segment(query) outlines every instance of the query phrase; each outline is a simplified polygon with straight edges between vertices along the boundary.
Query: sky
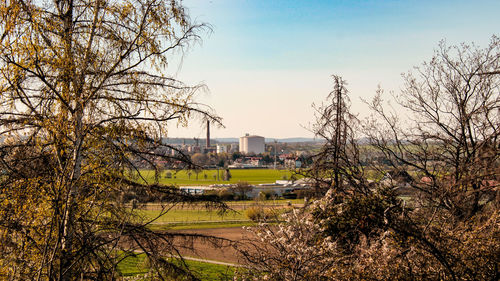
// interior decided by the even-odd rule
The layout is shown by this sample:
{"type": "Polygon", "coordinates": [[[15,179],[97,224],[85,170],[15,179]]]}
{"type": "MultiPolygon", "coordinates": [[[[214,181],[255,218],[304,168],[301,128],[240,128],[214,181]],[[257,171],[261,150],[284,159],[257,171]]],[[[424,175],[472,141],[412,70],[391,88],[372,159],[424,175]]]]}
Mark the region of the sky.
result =
{"type": "MultiPolygon", "coordinates": [[[[352,111],[362,118],[370,114],[362,100],[371,100],[378,86],[384,88],[386,101],[391,99],[390,91],[397,93],[402,87],[401,75],[431,58],[441,39],[448,45],[473,42],[479,46],[486,46],[493,35],[500,35],[500,1],[462,0],[445,1],[409,0],[338,1],[314,0],[305,1],[265,0],[183,0],[193,22],[208,24],[211,28],[199,33],[201,40],[189,48],[180,61],[178,57],[172,60],[171,67],[177,78],[188,84],[205,83],[209,91],[199,93],[196,100],[213,108],[223,120],[224,128],[211,128],[211,138],[239,137],[247,133],[271,138],[313,137],[310,127],[315,118],[312,104],[321,104],[332,89],[331,74],[340,75],[347,81],[352,111]]],[[[172,127],[169,132],[170,137],[202,138],[206,135],[204,126],[194,119],[187,128],[172,127]]]]}

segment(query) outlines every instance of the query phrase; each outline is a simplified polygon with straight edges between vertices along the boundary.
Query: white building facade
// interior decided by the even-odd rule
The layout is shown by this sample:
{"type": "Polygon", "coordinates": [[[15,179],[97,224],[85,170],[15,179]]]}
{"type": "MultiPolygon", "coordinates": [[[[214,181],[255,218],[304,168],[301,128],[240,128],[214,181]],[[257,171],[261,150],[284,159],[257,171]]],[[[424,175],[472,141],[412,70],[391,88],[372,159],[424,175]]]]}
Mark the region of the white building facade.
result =
{"type": "Polygon", "coordinates": [[[239,152],[243,153],[244,154],[260,154],[265,152],[265,138],[260,136],[246,134],[245,136],[239,138],[239,152]]]}
{"type": "Polygon", "coordinates": [[[227,145],[225,145],[217,144],[216,149],[217,153],[224,153],[228,152],[227,147],[227,145]]]}

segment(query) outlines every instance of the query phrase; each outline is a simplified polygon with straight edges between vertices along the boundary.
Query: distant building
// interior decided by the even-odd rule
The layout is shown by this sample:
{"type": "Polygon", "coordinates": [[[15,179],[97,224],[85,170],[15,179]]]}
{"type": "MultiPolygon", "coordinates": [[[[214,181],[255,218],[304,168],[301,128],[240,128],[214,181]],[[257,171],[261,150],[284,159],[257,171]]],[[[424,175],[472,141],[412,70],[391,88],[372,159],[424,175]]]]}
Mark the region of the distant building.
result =
{"type": "Polygon", "coordinates": [[[188,146],[188,152],[191,153],[197,153],[201,152],[201,148],[198,146],[188,146]]]}
{"type": "Polygon", "coordinates": [[[223,153],[227,152],[227,145],[225,145],[217,144],[217,153],[223,153]]]}
{"type": "Polygon", "coordinates": [[[248,154],[252,153],[257,154],[264,153],[265,149],[265,141],[264,137],[254,135],[250,136],[249,134],[244,135],[246,136],[240,137],[239,142],[239,151],[244,154],[248,154]]]}
{"type": "Polygon", "coordinates": [[[250,165],[254,167],[261,167],[262,163],[262,157],[245,157],[244,159],[244,163],[250,165]]]}
{"type": "Polygon", "coordinates": [[[291,169],[300,168],[302,167],[302,163],[299,159],[298,157],[288,157],[284,159],[284,163],[286,168],[291,169]]]}
{"type": "Polygon", "coordinates": [[[228,152],[233,153],[240,150],[237,148],[239,148],[238,144],[230,144],[230,148],[228,152]]]}
{"type": "Polygon", "coordinates": [[[217,148],[215,147],[204,147],[206,148],[202,148],[204,149],[202,150],[204,154],[211,153],[215,153],[217,152],[217,148]]]}
{"type": "Polygon", "coordinates": [[[206,186],[182,186],[178,188],[184,192],[194,195],[198,195],[203,194],[207,191],[211,191],[216,189],[214,187],[206,186]]]}

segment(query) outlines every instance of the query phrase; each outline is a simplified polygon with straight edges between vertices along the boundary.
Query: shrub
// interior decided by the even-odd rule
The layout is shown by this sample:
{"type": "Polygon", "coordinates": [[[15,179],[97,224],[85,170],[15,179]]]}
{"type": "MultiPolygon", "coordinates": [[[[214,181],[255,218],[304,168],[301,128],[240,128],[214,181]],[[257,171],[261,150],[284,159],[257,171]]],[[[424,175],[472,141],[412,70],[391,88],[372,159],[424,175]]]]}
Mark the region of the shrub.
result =
{"type": "Polygon", "coordinates": [[[259,206],[249,207],[245,212],[245,215],[251,220],[255,222],[273,220],[277,219],[279,212],[273,209],[266,209],[259,206]]]}
{"type": "Polygon", "coordinates": [[[297,198],[297,194],[295,193],[290,192],[286,192],[282,194],[282,197],[286,199],[295,199],[297,198]]]}
{"type": "Polygon", "coordinates": [[[265,199],[267,199],[267,200],[276,198],[277,196],[276,192],[274,190],[268,189],[269,190],[265,190],[261,192],[265,194],[265,199]]]}
{"type": "Polygon", "coordinates": [[[263,209],[260,207],[251,207],[247,209],[246,208],[245,213],[246,217],[253,221],[260,221],[261,217],[262,217],[263,209]]]}
{"type": "Polygon", "coordinates": [[[297,195],[298,200],[299,199],[302,199],[308,197],[306,198],[311,198],[315,197],[315,191],[313,189],[307,188],[309,189],[298,189],[293,192],[297,195]]]}
{"type": "Polygon", "coordinates": [[[258,201],[263,201],[267,199],[267,198],[266,194],[262,191],[260,192],[259,192],[258,196],[255,197],[255,200],[258,201]]]}
{"type": "Polygon", "coordinates": [[[234,200],[235,195],[234,192],[229,189],[223,188],[225,189],[220,189],[218,192],[218,196],[223,200],[234,200]]]}

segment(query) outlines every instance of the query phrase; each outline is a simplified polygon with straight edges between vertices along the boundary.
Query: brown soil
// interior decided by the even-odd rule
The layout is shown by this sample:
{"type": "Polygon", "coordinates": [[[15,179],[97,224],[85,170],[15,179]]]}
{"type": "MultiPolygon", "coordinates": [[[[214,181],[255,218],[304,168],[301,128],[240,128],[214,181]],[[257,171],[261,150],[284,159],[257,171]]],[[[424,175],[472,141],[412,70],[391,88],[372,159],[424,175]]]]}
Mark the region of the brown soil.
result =
{"type": "Polygon", "coordinates": [[[234,228],[195,229],[193,229],[176,231],[176,233],[185,234],[194,234],[201,235],[205,237],[216,237],[220,239],[202,238],[204,237],[188,239],[178,238],[174,239],[174,243],[180,251],[181,255],[211,260],[220,261],[237,264],[244,264],[244,258],[236,248],[240,248],[244,247],[247,249],[255,247],[256,237],[255,235],[241,227],[234,228]]]}

